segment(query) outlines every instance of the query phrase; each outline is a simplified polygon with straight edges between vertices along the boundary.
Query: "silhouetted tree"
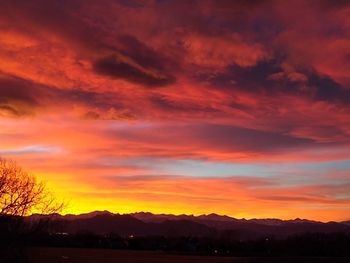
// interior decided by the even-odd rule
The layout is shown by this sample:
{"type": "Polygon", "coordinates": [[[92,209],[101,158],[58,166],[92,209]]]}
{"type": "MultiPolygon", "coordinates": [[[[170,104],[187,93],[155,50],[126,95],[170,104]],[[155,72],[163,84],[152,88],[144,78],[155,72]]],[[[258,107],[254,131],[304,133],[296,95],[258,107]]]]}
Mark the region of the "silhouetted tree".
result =
{"type": "Polygon", "coordinates": [[[10,161],[0,158],[0,246],[0,254],[1,262],[21,262],[24,260],[23,249],[26,245],[28,238],[36,236],[41,232],[46,230],[49,226],[51,216],[44,217],[44,220],[38,220],[33,222],[29,222],[24,217],[34,212],[42,214],[52,214],[61,211],[64,205],[56,201],[53,195],[46,188],[44,183],[37,180],[35,176],[27,172],[17,165],[15,161],[10,161]]]}
{"type": "Polygon", "coordinates": [[[44,214],[47,214],[59,212],[63,207],[63,203],[58,203],[50,192],[45,188],[45,184],[37,180],[35,176],[27,172],[20,167],[13,161],[9,161],[0,158],[0,215],[21,216],[25,216],[32,212],[36,212],[44,214]]]}

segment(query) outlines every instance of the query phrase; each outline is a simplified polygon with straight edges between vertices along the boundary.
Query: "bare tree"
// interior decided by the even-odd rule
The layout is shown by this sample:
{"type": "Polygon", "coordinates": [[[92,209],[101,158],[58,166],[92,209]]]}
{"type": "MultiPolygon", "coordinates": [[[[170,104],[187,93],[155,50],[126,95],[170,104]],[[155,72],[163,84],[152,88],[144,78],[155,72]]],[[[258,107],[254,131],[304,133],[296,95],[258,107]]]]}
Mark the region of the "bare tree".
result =
{"type": "Polygon", "coordinates": [[[63,209],[63,203],[57,202],[51,193],[46,188],[44,183],[37,180],[35,176],[27,172],[20,167],[13,161],[9,161],[0,158],[0,215],[25,216],[33,212],[44,214],[56,213],[63,209]]]}

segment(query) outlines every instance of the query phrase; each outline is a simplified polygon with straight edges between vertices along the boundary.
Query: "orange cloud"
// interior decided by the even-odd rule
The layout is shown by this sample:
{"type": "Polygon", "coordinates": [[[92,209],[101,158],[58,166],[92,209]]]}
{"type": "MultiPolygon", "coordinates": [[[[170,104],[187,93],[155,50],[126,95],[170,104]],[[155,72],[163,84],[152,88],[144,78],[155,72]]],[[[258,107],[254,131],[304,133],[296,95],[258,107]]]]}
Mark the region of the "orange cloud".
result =
{"type": "Polygon", "coordinates": [[[189,53],[186,57],[189,63],[193,63],[200,66],[214,68],[216,70],[224,68],[234,63],[244,67],[253,66],[257,64],[260,61],[269,57],[267,53],[261,45],[257,44],[249,44],[244,42],[238,34],[234,34],[227,36],[204,36],[206,37],[198,36],[189,36],[185,38],[184,43],[185,48],[189,53]]]}

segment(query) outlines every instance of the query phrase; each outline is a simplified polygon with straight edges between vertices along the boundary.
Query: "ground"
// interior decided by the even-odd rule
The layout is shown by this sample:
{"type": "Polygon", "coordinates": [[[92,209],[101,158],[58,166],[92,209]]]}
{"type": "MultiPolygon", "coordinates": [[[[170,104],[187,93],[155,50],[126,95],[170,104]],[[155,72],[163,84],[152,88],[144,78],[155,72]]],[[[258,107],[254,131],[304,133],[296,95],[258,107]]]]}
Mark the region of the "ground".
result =
{"type": "Polygon", "coordinates": [[[162,262],[171,263],[207,263],[266,263],[295,263],[299,262],[304,263],[341,263],[350,262],[350,258],[302,258],[298,257],[292,258],[248,258],[205,256],[170,255],[159,252],[137,251],[125,251],[106,249],[88,249],[66,248],[30,248],[27,252],[29,263],[93,263],[116,263],[120,262],[125,263],[158,263],[162,262]]]}

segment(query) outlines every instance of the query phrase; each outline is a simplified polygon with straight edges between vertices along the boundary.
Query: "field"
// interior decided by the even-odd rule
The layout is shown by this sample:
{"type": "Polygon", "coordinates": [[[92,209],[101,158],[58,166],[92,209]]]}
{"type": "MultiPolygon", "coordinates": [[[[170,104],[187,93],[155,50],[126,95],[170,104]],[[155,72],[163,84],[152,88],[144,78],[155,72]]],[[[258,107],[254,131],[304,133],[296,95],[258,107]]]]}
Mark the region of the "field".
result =
{"type": "Polygon", "coordinates": [[[302,258],[298,257],[292,258],[243,258],[198,256],[176,255],[163,254],[162,252],[126,251],[103,249],[87,249],[65,248],[30,248],[27,252],[29,263],[93,263],[116,263],[120,262],[125,263],[158,263],[162,262],[171,263],[233,263],[296,263],[341,263],[350,262],[350,258],[302,258]]]}

